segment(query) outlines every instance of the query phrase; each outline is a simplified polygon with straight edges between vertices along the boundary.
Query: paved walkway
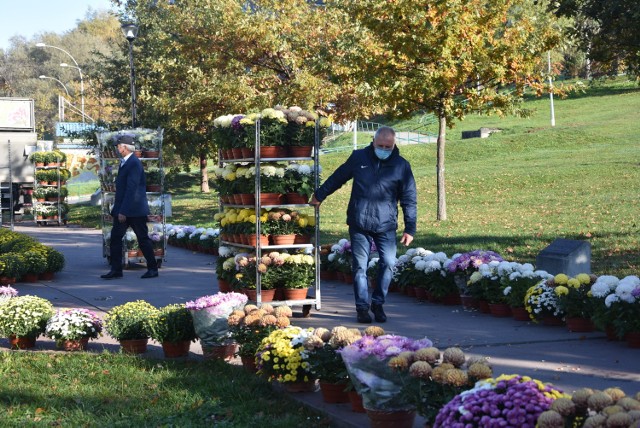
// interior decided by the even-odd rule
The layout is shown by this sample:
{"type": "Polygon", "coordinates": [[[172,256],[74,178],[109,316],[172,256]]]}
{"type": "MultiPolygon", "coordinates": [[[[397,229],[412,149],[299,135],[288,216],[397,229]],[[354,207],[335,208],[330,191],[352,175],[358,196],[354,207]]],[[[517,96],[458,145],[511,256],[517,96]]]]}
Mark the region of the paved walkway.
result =
{"type": "MultiPolygon", "coordinates": [[[[385,308],[390,321],[383,325],[387,332],[417,338],[427,336],[440,350],[450,346],[459,346],[469,355],[489,356],[495,375],[504,373],[528,375],[544,382],[550,382],[569,392],[582,387],[597,388],[620,387],[629,395],[640,391],[640,349],[629,349],[624,342],[608,342],[603,333],[569,333],[565,327],[550,327],[487,315],[465,310],[460,306],[446,306],[421,302],[397,293],[390,293],[385,308]]],[[[25,222],[16,226],[15,231],[26,233],[64,253],[68,265],[53,280],[31,284],[19,283],[15,286],[21,294],[33,294],[49,299],[57,307],[84,307],[104,313],[114,306],[138,299],[143,299],[158,307],[171,303],[179,303],[217,292],[214,257],[169,246],[158,278],[144,280],[139,278],[145,271],[144,267],[125,270],[123,279],[107,281],[98,278],[109,269],[102,255],[100,231],[73,227],[39,227],[25,222]]],[[[356,321],[351,286],[331,281],[322,283],[322,306],[320,311],[313,309],[309,318],[301,318],[301,308],[294,308],[293,324],[303,327],[333,327],[339,325],[362,328],[356,321]]],[[[368,426],[367,416],[351,412],[348,404],[323,404],[319,393],[295,394],[298,399],[330,414],[336,422],[336,426],[351,427],[368,426]]],[[[97,352],[107,349],[117,352],[119,346],[114,340],[105,336],[89,344],[90,350],[97,352]]],[[[148,356],[162,357],[161,345],[150,342],[148,356]]],[[[42,349],[55,349],[54,342],[40,337],[37,346],[42,349]]],[[[191,358],[202,358],[200,344],[192,344],[191,358]]],[[[8,347],[7,339],[0,339],[0,347],[8,347]]],[[[416,427],[425,425],[418,417],[416,427]]]]}

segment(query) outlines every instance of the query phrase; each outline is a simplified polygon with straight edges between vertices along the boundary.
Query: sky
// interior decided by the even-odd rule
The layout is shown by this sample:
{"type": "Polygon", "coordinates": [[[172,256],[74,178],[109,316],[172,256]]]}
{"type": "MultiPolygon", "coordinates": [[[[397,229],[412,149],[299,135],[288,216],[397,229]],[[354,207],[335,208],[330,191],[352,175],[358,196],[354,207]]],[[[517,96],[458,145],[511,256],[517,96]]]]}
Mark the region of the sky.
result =
{"type": "Polygon", "coordinates": [[[6,50],[10,45],[9,39],[16,35],[24,36],[27,40],[31,40],[37,33],[50,32],[61,34],[75,28],[78,21],[83,19],[89,9],[96,10],[112,10],[112,3],[108,0],[0,0],[0,44],[0,48],[6,50]]]}

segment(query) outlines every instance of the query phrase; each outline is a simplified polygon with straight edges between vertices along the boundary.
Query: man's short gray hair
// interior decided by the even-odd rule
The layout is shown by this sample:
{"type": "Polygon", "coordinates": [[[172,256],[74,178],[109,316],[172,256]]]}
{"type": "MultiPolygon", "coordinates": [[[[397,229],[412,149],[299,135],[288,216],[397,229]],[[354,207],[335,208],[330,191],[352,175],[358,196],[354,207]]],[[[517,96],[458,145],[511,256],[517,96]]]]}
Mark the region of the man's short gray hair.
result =
{"type": "Polygon", "coordinates": [[[378,128],[374,135],[374,139],[376,139],[380,136],[381,137],[390,136],[395,138],[395,133],[394,129],[388,126],[380,126],[382,127],[378,128]]]}
{"type": "Polygon", "coordinates": [[[127,144],[122,144],[123,146],[127,148],[127,150],[131,152],[135,152],[136,150],[136,149],[135,145],[127,144]]]}

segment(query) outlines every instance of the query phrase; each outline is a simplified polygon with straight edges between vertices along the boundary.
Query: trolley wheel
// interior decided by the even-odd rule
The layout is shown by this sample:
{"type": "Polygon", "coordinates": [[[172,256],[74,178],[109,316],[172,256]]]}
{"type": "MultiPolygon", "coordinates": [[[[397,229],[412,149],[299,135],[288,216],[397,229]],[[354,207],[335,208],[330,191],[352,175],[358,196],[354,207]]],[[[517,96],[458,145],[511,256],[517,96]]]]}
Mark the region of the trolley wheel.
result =
{"type": "Polygon", "coordinates": [[[311,317],[311,313],[310,313],[312,305],[308,304],[309,305],[303,305],[302,312],[302,317],[305,318],[309,318],[311,317]]]}
{"type": "Polygon", "coordinates": [[[160,259],[156,261],[157,265],[157,268],[160,269],[162,265],[162,259],[160,259]]]}

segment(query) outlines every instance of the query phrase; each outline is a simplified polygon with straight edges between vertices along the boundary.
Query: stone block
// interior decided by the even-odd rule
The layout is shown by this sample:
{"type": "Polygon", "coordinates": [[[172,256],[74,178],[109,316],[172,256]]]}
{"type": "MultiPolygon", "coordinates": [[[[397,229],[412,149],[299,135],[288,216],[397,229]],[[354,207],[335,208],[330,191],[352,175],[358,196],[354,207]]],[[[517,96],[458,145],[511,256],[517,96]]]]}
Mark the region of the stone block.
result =
{"type": "Polygon", "coordinates": [[[581,273],[591,274],[591,250],[590,243],[586,241],[564,239],[560,238],[555,240],[548,246],[539,253],[536,259],[536,268],[544,270],[551,274],[565,273],[569,276],[574,276],[581,273]]]}

